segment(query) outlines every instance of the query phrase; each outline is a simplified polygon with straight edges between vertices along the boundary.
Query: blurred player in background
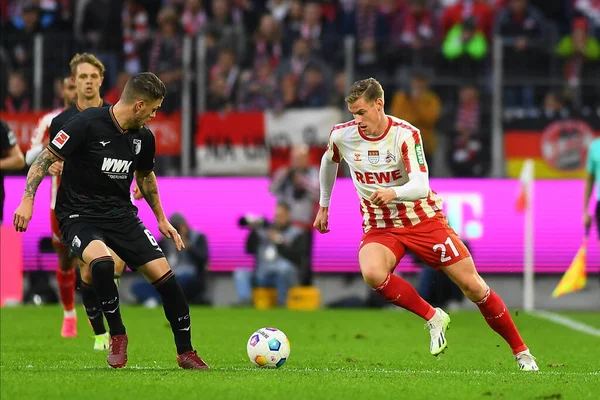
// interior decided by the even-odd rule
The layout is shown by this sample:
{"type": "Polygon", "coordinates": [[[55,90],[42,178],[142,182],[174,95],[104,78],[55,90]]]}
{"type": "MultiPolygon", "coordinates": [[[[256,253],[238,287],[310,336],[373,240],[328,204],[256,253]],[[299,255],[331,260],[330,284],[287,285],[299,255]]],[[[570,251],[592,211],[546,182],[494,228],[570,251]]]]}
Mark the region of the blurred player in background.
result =
{"type": "Polygon", "coordinates": [[[588,149],[586,168],[584,200],[584,226],[587,231],[592,223],[592,217],[589,212],[589,203],[594,185],[596,185],[597,201],[595,208],[595,215],[596,227],[598,231],[598,236],[600,239],[600,138],[592,141],[588,149]]]}
{"type": "Polygon", "coordinates": [[[14,215],[13,223],[17,231],[25,231],[32,216],[35,194],[50,165],[59,160],[64,160],[63,180],[57,194],[56,213],[65,242],[76,256],[86,264],[81,265],[83,283],[90,283],[88,276],[93,276],[93,289],[100,300],[103,313],[109,325],[111,338],[107,363],[114,368],[121,368],[127,364],[128,337],[121,317],[118,291],[114,281],[115,260],[108,246],[124,260],[129,267],[142,273],[161,295],[165,315],[170,323],[177,350],[177,363],[184,369],[209,369],[192,347],[189,306],[157,241],[138,217],[138,209],[131,202],[130,189],[134,176],[142,194],[154,213],[161,233],[175,242],[178,251],[184,247],[181,237],[165,216],[160,199],[154,169],[156,139],[145,124],[154,117],[165,96],[166,90],[164,83],[153,73],[140,73],[131,78],[126,85],[119,101],[114,106],[88,109],[70,119],[62,128],[36,160],[29,170],[26,187],[21,202],[14,215]]]}
{"type": "MultiPolygon", "coordinates": [[[[104,73],[104,66],[96,57],[90,54],[85,53],[75,55],[70,62],[71,75],[63,80],[63,93],[64,108],[50,112],[41,118],[32,139],[31,146],[26,158],[28,165],[31,165],[49,142],[69,119],[81,111],[90,107],[109,106],[100,97],[100,89],[104,73]]],[[[57,252],[59,260],[59,267],[56,272],[56,277],[64,313],[61,333],[63,337],[77,337],[77,319],[75,307],[75,294],[76,276],[74,267],[75,259],[64,244],[54,210],[64,162],[59,161],[50,166],[49,172],[52,176],[52,191],[50,216],[52,233],[52,242],[57,252]]],[[[87,315],[95,334],[94,350],[104,350],[108,348],[110,339],[103,322],[100,302],[92,288],[85,285],[86,280],[82,277],[82,285],[81,290],[82,298],[87,315]]],[[[116,269],[117,277],[121,274],[124,268],[124,264],[117,256],[116,269]]]]}
{"type": "MultiPolygon", "coordinates": [[[[57,253],[59,265],[56,271],[56,276],[60,297],[64,312],[61,334],[64,337],[75,337],[77,333],[75,305],[75,273],[73,263],[74,261],[70,255],[67,247],[63,245],[62,239],[54,211],[56,195],[60,181],[61,163],[56,163],[50,166],[49,172],[52,177],[50,212],[51,234],[52,244],[57,253]]],[[[54,110],[42,116],[38,122],[30,142],[30,146],[25,157],[26,162],[29,167],[49,142],[49,131],[52,120],[70,107],[75,104],[77,96],[76,86],[71,74],[62,80],[61,92],[64,106],[54,110]]]]}
{"type": "Polygon", "coordinates": [[[502,299],[490,289],[477,272],[469,252],[455,231],[449,227],[442,211],[442,200],[429,186],[428,168],[419,130],[405,121],[384,114],[383,88],[374,78],[354,82],[346,98],[348,108],[354,117],[353,121],[333,126],[327,150],[322,159],[320,174],[320,208],[313,226],[321,233],[328,233],[328,216],[331,194],[336,179],[338,164],[342,158],[348,163],[354,183],[360,199],[364,234],[359,249],[359,263],[364,280],[387,300],[414,313],[427,321],[426,327],[430,329],[430,353],[436,357],[448,347],[445,333],[450,323],[450,317],[440,308],[434,308],[422,298],[408,282],[392,273],[408,249],[431,267],[443,270],[479,308],[490,327],[507,341],[521,370],[534,371],[538,369],[535,360],[524,343],[502,299]]]}
{"type": "Polygon", "coordinates": [[[3,209],[5,197],[4,180],[4,171],[11,170],[19,170],[25,167],[25,159],[14,134],[7,124],[4,121],[0,120],[0,225],[2,224],[3,218],[3,209]]]}
{"type": "MultiPolygon", "coordinates": [[[[58,108],[47,113],[40,118],[37,124],[33,135],[31,138],[29,150],[27,152],[25,157],[27,165],[31,165],[48,143],[50,125],[53,119],[65,110],[75,104],[77,98],[77,94],[75,82],[71,75],[63,77],[61,91],[63,102],[63,107],[58,108]]],[[[53,178],[53,189],[58,187],[55,183],[57,180],[53,178]]],[[[48,171],[52,174],[52,169],[48,171]]]]}

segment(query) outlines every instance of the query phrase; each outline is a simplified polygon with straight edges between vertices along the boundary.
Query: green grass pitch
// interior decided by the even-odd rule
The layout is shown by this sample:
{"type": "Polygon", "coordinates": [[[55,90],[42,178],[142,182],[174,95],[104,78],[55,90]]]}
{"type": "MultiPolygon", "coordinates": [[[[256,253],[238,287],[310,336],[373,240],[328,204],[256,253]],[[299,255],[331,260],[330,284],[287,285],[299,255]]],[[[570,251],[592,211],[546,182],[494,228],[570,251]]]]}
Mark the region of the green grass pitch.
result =
{"type": "MultiPolygon", "coordinates": [[[[211,371],[184,371],[177,367],[172,334],[161,310],[124,306],[122,312],[129,337],[128,366],[115,371],[106,364],[106,352],[93,351],[92,332],[79,305],[79,336],[74,339],[62,339],[59,334],[62,312],[57,306],[5,308],[1,310],[0,399],[25,399],[149,399],[380,399],[600,399],[600,339],[523,313],[513,317],[541,367],[539,373],[520,372],[508,347],[501,338],[488,328],[480,314],[468,311],[451,313],[452,325],[447,334],[449,349],[437,359],[429,354],[429,335],[419,318],[407,312],[383,310],[325,310],[313,312],[296,312],[284,310],[262,311],[247,309],[192,308],[193,343],[200,354],[211,367],[211,371]],[[274,326],[284,331],[291,341],[291,355],[286,364],[278,370],[261,370],[251,365],[246,354],[246,343],[252,332],[263,326],[274,326]]],[[[593,321],[600,327],[600,313],[561,313],[585,323],[593,321]]]]}

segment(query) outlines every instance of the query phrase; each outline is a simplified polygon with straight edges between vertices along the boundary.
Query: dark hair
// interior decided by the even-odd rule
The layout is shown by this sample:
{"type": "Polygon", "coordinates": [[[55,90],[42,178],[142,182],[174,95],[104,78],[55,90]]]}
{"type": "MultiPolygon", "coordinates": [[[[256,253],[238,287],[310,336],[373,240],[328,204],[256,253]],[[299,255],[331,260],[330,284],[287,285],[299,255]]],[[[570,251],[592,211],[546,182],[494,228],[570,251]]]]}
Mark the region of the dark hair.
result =
{"type": "Polygon", "coordinates": [[[166,93],[166,88],[163,82],[153,72],[143,72],[135,75],[129,79],[123,90],[121,97],[125,102],[130,103],[136,102],[137,100],[154,101],[164,98],[166,93]]]}

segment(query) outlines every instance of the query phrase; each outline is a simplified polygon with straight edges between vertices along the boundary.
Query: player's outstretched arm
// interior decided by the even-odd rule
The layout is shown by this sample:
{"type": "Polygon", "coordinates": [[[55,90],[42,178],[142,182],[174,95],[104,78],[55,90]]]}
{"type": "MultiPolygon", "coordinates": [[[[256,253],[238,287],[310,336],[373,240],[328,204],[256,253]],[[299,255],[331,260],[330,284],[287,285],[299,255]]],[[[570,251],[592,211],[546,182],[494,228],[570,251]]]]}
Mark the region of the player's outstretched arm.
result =
{"type": "Polygon", "coordinates": [[[44,178],[50,166],[60,159],[46,148],[40,154],[36,159],[30,168],[27,177],[26,187],[20,204],[14,214],[13,221],[15,230],[22,232],[26,231],[28,224],[32,217],[34,200],[35,195],[40,184],[44,178]]]}
{"type": "Polygon", "coordinates": [[[321,233],[326,233],[330,231],[328,228],[328,213],[332,191],[335,183],[338,169],[338,163],[334,161],[328,156],[328,151],[322,157],[319,175],[320,189],[320,198],[319,202],[320,208],[314,222],[313,226],[321,233]]]}
{"type": "Polygon", "coordinates": [[[28,150],[27,151],[25,155],[25,159],[26,165],[32,165],[35,161],[44,148],[44,145],[40,143],[34,146],[33,146],[28,150]]]}
{"type": "Polygon", "coordinates": [[[427,197],[430,189],[428,176],[425,172],[418,171],[409,173],[409,181],[401,186],[396,186],[388,188],[378,189],[370,196],[370,201],[377,206],[386,205],[396,199],[403,201],[414,201],[423,199],[427,197]]]}
{"type": "Polygon", "coordinates": [[[135,171],[136,183],[144,198],[154,213],[157,221],[166,220],[166,217],[163,210],[159,195],[156,177],[153,171],[135,171]]]}
{"type": "Polygon", "coordinates": [[[0,170],[19,170],[25,167],[25,161],[23,153],[18,145],[13,145],[8,151],[6,157],[0,159],[0,170]]]}
{"type": "Polygon", "coordinates": [[[0,120],[0,148],[8,149],[5,155],[0,154],[0,170],[19,170],[25,166],[24,157],[22,152],[17,142],[17,140],[14,134],[10,128],[4,121],[0,120]]]}
{"type": "Polygon", "coordinates": [[[154,171],[135,171],[135,176],[137,185],[144,198],[152,210],[158,222],[158,226],[160,231],[164,236],[172,239],[176,245],[177,249],[180,250],[185,247],[181,238],[177,231],[169,222],[166,217],[160,200],[156,177],[154,171]]]}
{"type": "Polygon", "coordinates": [[[51,165],[57,161],[60,161],[59,157],[51,152],[46,148],[38,156],[28,171],[25,191],[22,199],[30,199],[33,201],[38,188],[48,171],[51,165]]]}

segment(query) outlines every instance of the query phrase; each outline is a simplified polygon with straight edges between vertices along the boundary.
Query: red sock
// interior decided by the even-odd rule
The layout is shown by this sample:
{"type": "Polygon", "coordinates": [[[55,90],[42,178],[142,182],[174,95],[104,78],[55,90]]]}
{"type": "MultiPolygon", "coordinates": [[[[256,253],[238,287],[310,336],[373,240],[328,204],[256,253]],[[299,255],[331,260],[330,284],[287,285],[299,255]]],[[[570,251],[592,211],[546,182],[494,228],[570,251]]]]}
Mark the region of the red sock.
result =
{"type": "Polygon", "coordinates": [[[487,292],[483,299],[476,303],[489,326],[502,337],[511,347],[513,355],[528,349],[521,337],[508,310],[503,301],[495,292],[488,288],[487,292]]]}
{"type": "Polygon", "coordinates": [[[65,311],[70,311],[74,310],[75,306],[75,291],[76,277],[75,270],[71,269],[67,271],[60,270],[60,268],[56,270],[56,277],[62,304],[65,311]]]}
{"type": "Polygon", "coordinates": [[[431,319],[435,313],[435,309],[420,296],[414,288],[413,286],[403,279],[393,274],[389,273],[383,283],[374,289],[382,295],[385,299],[398,306],[406,309],[421,317],[426,320],[431,319]]]}

